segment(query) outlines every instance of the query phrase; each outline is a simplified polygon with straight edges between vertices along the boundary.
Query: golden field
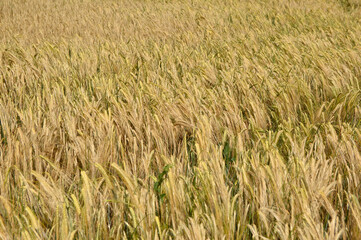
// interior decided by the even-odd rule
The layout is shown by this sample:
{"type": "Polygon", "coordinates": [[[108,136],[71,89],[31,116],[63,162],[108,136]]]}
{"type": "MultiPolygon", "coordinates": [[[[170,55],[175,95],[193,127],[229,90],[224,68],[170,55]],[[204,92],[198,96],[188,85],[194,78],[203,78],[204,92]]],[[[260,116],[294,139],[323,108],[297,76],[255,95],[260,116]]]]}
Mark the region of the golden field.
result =
{"type": "Polygon", "coordinates": [[[0,0],[0,239],[283,239],[361,239],[361,2],[356,0],[180,0],[0,0]]]}

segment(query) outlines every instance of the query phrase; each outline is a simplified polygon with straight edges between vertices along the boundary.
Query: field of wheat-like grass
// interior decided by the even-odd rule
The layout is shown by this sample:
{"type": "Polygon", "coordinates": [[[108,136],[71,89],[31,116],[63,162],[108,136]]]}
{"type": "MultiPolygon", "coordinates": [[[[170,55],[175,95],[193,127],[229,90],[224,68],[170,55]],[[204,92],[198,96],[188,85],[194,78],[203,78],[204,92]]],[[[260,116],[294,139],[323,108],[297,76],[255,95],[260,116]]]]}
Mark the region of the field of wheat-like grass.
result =
{"type": "Polygon", "coordinates": [[[356,0],[70,0],[0,0],[0,239],[260,239],[361,239],[361,1],[356,0]]]}

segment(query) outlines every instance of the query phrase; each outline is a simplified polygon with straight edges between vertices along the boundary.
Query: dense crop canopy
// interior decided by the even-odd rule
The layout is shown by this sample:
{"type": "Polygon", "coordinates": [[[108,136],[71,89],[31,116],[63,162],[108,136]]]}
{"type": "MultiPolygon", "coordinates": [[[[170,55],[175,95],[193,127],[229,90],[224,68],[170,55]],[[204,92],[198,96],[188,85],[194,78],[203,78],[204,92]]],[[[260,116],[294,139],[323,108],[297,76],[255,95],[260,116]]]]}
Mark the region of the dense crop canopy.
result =
{"type": "Polygon", "coordinates": [[[361,2],[357,0],[146,0],[0,0],[0,239],[361,239],[361,2]]]}

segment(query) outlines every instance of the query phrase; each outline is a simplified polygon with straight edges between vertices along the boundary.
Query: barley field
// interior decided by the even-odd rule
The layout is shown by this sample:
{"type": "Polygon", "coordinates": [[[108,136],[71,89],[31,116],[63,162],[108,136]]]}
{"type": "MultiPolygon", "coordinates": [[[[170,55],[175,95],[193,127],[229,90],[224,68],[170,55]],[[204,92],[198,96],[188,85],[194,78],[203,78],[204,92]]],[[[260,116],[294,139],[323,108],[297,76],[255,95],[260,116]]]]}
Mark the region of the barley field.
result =
{"type": "Polygon", "coordinates": [[[40,0],[0,0],[0,239],[258,239],[361,239],[361,0],[40,0]]]}

